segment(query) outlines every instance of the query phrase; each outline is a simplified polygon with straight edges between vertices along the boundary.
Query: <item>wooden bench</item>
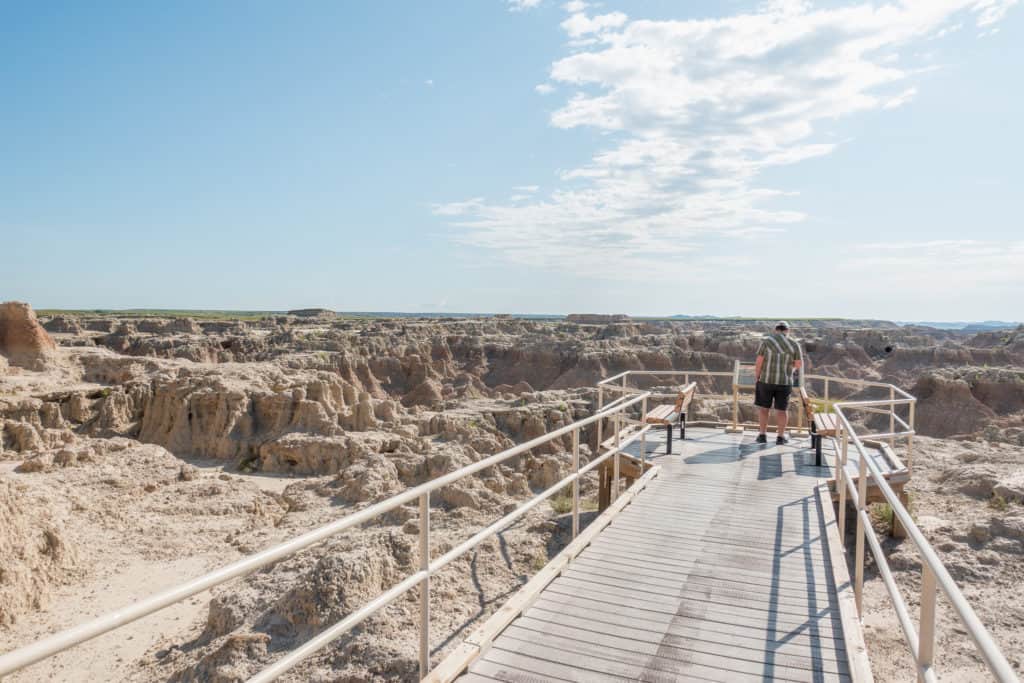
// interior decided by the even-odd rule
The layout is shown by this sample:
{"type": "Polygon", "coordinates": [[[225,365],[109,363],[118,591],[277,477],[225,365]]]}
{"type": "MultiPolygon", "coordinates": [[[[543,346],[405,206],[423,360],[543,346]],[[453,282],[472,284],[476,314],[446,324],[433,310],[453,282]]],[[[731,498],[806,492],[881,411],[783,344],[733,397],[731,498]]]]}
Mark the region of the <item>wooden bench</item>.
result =
{"type": "Polygon", "coordinates": [[[664,425],[666,429],[666,454],[672,454],[672,426],[678,421],[680,428],[680,438],[685,440],[686,414],[694,396],[696,388],[696,382],[689,382],[678,394],[674,404],[665,404],[657,406],[647,412],[643,419],[646,424],[664,425]]]}
{"type": "Polygon", "coordinates": [[[812,445],[815,450],[815,464],[820,467],[822,463],[822,438],[827,437],[836,437],[842,432],[835,414],[816,412],[805,388],[801,386],[798,393],[809,426],[812,445]]]}

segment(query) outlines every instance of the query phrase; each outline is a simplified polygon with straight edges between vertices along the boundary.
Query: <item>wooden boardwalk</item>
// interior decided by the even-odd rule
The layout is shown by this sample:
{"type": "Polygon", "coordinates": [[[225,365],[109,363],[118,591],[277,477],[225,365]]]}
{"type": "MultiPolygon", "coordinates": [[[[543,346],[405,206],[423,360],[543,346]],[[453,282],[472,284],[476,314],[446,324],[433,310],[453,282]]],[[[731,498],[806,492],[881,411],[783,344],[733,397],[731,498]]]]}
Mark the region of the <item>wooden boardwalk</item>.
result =
{"type": "Polygon", "coordinates": [[[849,633],[845,632],[839,603],[849,600],[848,579],[840,558],[831,502],[821,481],[831,476],[830,467],[816,468],[808,439],[795,439],[790,446],[755,445],[752,434],[724,434],[721,429],[689,428],[685,442],[674,438],[672,454],[666,454],[663,430],[651,430],[647,445],[651,460],[662,467],[657,475],[541,593],[533,604],[506,627],[460,681],[683,681],[851,681],[847,644],[849,633]]]}

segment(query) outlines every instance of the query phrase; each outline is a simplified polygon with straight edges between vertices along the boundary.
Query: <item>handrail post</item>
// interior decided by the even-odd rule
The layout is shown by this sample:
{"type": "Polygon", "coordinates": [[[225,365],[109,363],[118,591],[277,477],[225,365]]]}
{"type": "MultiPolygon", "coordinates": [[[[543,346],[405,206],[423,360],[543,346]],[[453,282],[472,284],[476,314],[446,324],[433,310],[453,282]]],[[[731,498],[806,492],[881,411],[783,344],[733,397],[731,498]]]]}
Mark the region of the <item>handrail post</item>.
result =
{"type": "Polygon", "coordinates": [[[845,544],[847,483],[846,467],[849,439],[848,432],[844,428],[842,431],[842,438],[841,453],[835,478],[839,491],[838,530],[841,545],[845,554],[846,550],[845,544]]]}
{"type": "Polygon", "coordinates": [[[420,586],[419,674],[421,680],[427,676],[430,666],[430,635],[429,630],[430,608],[430,582],[429,567],[430,563],[429,514],[429,507],[430,491],[421,494],[419,502],[420,521],[419,538],[420,570],[428,572],[420,586]]]}
{"type": "Polygon", "coordinates": [[[918,668],[917,680],[921,683],[925,681],[924,671],[932,667],[933,663],[935,632],[936,602],[936,577],[930,566],[926,562],[922,562],[922,581],[920,605],[921,605],[919,635],[918,660],[917,664],[918,668]]]}
{"type": "Polygon", "coordinates": [[[734,381],[733,386],[733,421],[732,428],[733,432],[738,432],[738,406],[739,390],[734,381]]]}
{"type": "MultiPolygon", "coordinates": [[[[890,403],[889,409],[890,413],[889,418],[889,431],[890,435],[894,434],[895,430],[895,413],[896,407],[894,403],[890,403]]],[[[895,387],[890,384],[890,401],[895,401],[895,387]]],[[[890,449],[895,449],[895,436],[889,436],[890,449]]]]}
{"type": "Polygon", "coordinates": [[[646,439],[646,428],[645,423],[647,411],[647,399],[645,396],[641,403],[641,467],[641,474],[643,472],[647,462],[646,439]]]}
{"type": "MultiPolygon", "coordinates": [[[[912,456],[914,435],[912,433],[907,436],[907,463],[908,473],[912,475],[913,471],[913,460],[912,456]]],[[[909,418],[908,423],[911,432],[915,432],[915,415],[916,399],[909,403],[909,418]]]]}
{"type": "Polygon", "coordinates": [[[868,469],[866,462],[866,456],[862,448],[858,448],[859,454],[859,469],[857,515],[857,529],[855,555],[855,567],[856,571],[855,586],[855,598],[858,615],[863,615],[864,549],[866,531],[864,525],[864,519],[866,506],[868,469]]]}
{"type": "Polygon", "coordinates": [[[572,432],[572,451],[573,469],[575,477],[573,481],[572,488],[573,507],[572,508],[572,536],[574,540],[579,532],[579,493],[580,489],[579,480],[580,436],[580,430],[577,429],[572,432]]]}
{"type": "Polygon", "coordinates": [[[827,375],[824,380],[824,400],[827,401],[829,400],[829,395],[830,381],[827,375]]]}
{"type": "Polygon", "coordinates": [[[618,500],[619,494],[620,458],[621,426],[620,413],[616,413],[614,420],[616,434],[615,435],[615,453],[613,459],[614,463],[613,470],[612,501],[618,500]]]}
{"type": "MultiPolygon", "coordinates": [[[[600,455],[602,439],[602,431],[603,418],[596,421],[597,439],[597,453],[600,455]]],[[[598,386],[598,406],[597,411],[600,412],[603,407],[603,385],[598,386]]]]}

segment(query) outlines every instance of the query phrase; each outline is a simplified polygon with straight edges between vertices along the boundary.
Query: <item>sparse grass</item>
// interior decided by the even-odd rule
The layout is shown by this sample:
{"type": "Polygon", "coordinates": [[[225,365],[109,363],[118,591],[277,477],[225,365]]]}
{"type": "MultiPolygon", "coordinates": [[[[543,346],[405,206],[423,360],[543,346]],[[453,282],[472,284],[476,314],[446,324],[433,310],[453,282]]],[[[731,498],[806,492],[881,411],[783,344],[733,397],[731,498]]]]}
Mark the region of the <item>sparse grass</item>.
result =
{"type": "Polygon", "coordinates": [[[541,571],[545,567],[548,562],[548,558],[544,554],[539,554],[534,556],[531,563],[531,568],[535,573],[541,571]]]}
{"type": "Polygon", "coordinates": [[[893,530],[894,514],[891,505],[886,502],[872,504],[869,508],[869,513],[873,526],[883,528],[888,534],[893,530]]]}
{"type": "Polygon", "coordinates": [[[993,493],[992,497],[988,503],[989,507],[1000,512],[1006,511],[1008,507],[1008,501],[1004,497],[997,493],[993,493]]]}
{"type": "Polygon", "coordinates": [[[810,400],[814,408],[815,412],[820,413],[827,414],[835,412],[834,406],[837,401],[831,399],[815,398],[811,398],[810,400]]]}
{"type": "MultiPolygon", "coordinates": [[[[550,498],[549,501],[554,512],[558,514],[567,514],[572,512],[572,486],[570,484],[550,498]]],[[[593,512],[598,510],[598,502],[596,494],[588,498],[580,497],[580,512],[593,512]]]]}
{"type": "MultiPolygon", "coordinates": [[[[888,534],[892,533],[894,529],[895,517],[892,507],[888,502],[872,503],[868,509],[869,515],[874,527],[888,534]]],[[[908,492],[907,499],[906,508],[912,519],[916,522],[917,518],[914,512],[914,503],[913,498],[908,492]]]]}
{"type": "MultiPolygon", "coordinates": [[[[572,490],[572,486],[568,485],[549,499],[549,502],[553,510],[558,514],[565,514],[571,512],[573,503],[572,490]]],[[[583,502],[581,499],[581,509],[583,502]]]]}

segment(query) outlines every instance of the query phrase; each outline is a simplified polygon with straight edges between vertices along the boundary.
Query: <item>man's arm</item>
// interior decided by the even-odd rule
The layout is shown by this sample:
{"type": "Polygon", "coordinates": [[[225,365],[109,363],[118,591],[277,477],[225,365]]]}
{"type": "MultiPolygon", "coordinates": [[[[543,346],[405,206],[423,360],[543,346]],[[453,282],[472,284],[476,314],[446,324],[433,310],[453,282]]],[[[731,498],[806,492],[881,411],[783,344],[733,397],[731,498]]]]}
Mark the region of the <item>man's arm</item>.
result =
{"type": "Polygon", "coordinates": [[[761,376],[764,362],[764,355],[759,354],[756,359],[755,368],[755,381],[760,381],[761,376]]]}

